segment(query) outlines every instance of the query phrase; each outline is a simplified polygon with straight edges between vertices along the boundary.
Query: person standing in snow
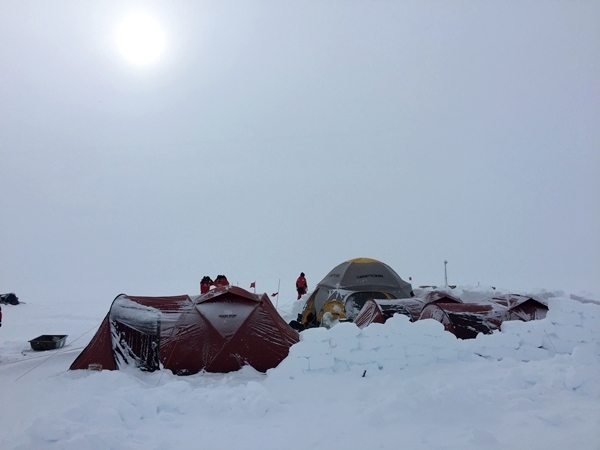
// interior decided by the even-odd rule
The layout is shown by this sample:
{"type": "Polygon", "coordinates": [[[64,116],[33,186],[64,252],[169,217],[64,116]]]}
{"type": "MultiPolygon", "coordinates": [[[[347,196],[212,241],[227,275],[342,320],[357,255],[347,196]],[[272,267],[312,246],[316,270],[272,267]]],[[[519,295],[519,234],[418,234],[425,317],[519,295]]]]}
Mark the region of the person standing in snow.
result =
{"type": "Polygon", "coordinates": [[[223,286],[229,286],[229,283],[225,275],[218,275],[215,280],[214,282],[214,286],[218,287],[223,286]]]}
{"type": "Polygon", "coordinates": [[[200,284],[200,293],[203,294],[209,291],[211,286],[213,285],[213,283],[212,279],[208,276],[204,276],[201,281],[200,284]]]}
{"type": "Polygon", "coordinates": [[[307,282],[304,272],[301,272],[301,273],[296,282],[296,289],[298,293],[298,297],[297,298],[298,300],[304,295],[307,293],[307,287],[308,289],[307,282]]]}

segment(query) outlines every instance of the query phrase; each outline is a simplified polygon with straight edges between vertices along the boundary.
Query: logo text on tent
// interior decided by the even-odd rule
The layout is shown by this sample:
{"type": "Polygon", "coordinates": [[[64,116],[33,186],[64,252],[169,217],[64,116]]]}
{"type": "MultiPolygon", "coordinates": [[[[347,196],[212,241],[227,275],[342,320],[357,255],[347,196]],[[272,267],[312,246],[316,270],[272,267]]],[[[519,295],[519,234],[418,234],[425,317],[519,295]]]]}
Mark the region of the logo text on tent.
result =
{"type": "Polygon", "coordinates": [[[364,278],[373,277],[380,278],[384,278],[384,276],[380,274],[366,274],[364,275],[358,275],[357,278],[364,278]]]}
{"type": "Polygon", "coordinates": [[[233,311],[229,310],[224,310],[224,313],[219,315],[220,318],[234,318],[238,315],[236,314],[234,314],[233,311]]]}

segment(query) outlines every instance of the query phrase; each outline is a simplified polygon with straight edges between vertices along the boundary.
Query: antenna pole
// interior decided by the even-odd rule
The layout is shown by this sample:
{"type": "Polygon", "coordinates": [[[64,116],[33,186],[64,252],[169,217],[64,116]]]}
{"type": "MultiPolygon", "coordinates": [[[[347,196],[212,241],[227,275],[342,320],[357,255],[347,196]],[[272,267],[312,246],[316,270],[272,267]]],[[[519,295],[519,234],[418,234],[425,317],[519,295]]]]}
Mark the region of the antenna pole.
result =
{"type": "Polygon", "coordinates": [[[446,260],[444,260],[444,264],[445,280],[445,284],[446,288],[448,286],[447,271],[447,265],[448,261],[446,260]]]}

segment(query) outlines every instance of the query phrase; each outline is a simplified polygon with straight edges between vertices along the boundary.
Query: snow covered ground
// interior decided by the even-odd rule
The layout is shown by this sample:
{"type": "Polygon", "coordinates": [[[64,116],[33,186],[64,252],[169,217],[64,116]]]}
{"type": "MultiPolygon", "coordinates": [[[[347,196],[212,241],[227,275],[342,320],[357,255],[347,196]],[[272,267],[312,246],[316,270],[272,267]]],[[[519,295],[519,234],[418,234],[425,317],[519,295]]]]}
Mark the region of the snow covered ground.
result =
{"type": "MultiPolygon", "coordinates": [[[[0,333],[0,449],[9,449],[265,449],[557,449],[600,450],[600,304],[560,292],[538,292],[549,302],[549,314],[543,321],[505,323],[501,332],[467,341],[458,340],[432,320],[411,323],[403,316],[395,316],[384,325],[373,324],[361,331],[351,323],[304,331],[299,342],[280,366],[264,375],[249,368],[231,374],[200,374],[181,378],[168,372],[143,373],[138,371],[67,371],[70,364],[94,334],[111,303],[92,303],[83,299],[57,302],[44,299],[15,306],[3,305],[4,320],[0,333]],[[42,334],[69,334],[65,348],[48,352],[32,352],[28,341],[42,334]]],[[[294,318],[302,302],[291,302],[281,307],[287,320],[294,318]]],[[[462,298],[490,294],[481,289],[462,289],[462,298]]]]}

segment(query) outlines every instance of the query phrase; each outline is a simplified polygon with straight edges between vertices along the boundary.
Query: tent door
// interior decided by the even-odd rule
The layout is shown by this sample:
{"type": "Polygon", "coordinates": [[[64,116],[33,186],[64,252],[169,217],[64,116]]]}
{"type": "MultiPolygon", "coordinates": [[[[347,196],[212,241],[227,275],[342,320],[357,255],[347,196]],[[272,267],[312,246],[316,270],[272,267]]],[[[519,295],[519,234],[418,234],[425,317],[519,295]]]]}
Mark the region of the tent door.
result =
{"type": "Polygon", "coordinates": [[[159,358],[160,342],[160,321],[158,320],[149,327],[144,327],[146,332],[134,328],[116,320],[112,320],[111,326],[113,333],[113,344],[119,365],[123,364],[132,364],[141,369],[147,371],[154,371],[160,368],[159,358]],[[150,333],[149,329],[154,329],[150,333]]]}

